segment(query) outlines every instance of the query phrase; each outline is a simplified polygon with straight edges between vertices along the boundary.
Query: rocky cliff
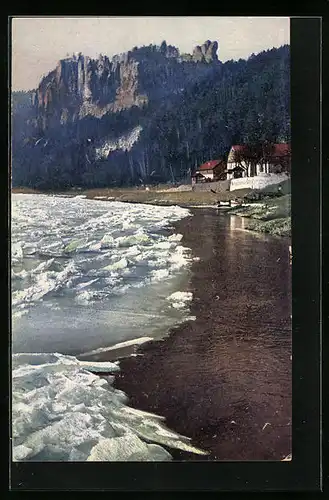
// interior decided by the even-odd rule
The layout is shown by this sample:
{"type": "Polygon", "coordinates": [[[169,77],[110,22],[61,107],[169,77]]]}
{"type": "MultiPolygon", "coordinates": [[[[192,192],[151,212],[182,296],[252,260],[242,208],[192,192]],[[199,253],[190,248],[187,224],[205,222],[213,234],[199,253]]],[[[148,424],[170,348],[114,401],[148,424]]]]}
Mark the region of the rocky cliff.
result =
{"type": "MultiPolygon", "coordinates": [[[[96,60],[79,54],[60,61],[54,70],[43,79],[32,95],[24,98],[13,95],[13,183],[52,188],[79,185],[87,186],[173,180],[184,178],[199,161],[225,152],[234,136],[238,139],[241,116],[233,123],[236,109],[229,105],[239,92],[246,92],[246,84],[250,78],[246,72],[247,62],[221,64],[217,55],[218,43],[207,40],[203,45],[195,47],[192,54],[180,54],[177,48],[163,42],[160,46],[136,47],[127,53],[110,58],[100,55],[96,60]]],[[[274,80],[278,79],[282,94],[279,105],[287,116],[286,82],[289,63],[287,48],[269,51],[267,66],[277,66],[283,74],[270,77],[269,88],[272,93],[274,80]]],[[[242,106],[243,94],[235,107],[242,106]]]]}
{"type": "Polygon", "coordinates": [[[201,46],[196,46],[193,52],[193,56],[192,59],[197,62],[203,62],[210,63],[217,60],[217,54],[218,44],[216,41],[212,42],[208,40],[201,46]]]}
{"type": "Polygon", "coordinates": [[[147,96],[140,93],[138,73],[138,62],[127,55],[121,59],[110,61],[106,56],[100,56],[96,61],[80,54],[79,56],[70,58],[60,61],[54,71],[42,80],[34,96],[33,103],[37,110],[37,124],[43,130],[59,124],[64,125],[70,122],[89,116],[100,118],[108,112],[113,112],[133,106],[141,106],[147,103],[147,96]]]}
{"type": "Polygon", "coordinates": [[[194,62],[211,63],[218,63],[217,51],[218,43],[207,40],[202,46],[196,46],[187,68],[175,47],[165,45],[158,48],[153,46],[134,50],[111,59],[101,54],[98,59],[94,60],[81,54],[59,61],[55,69],[42,80],[33,98],[33,104],[36,109],[38,127],[43,131],[59,124],[64,125],[70,122],[89,116],[100,118],[108,113],[114,113],[134,106],[142,107],[148,104],[149,98],[153,98],[161,87],[166,94],[174,92],[181,85],[181,90],[195,77],[199,76],[200,70],[196,71],[194,62]]]}

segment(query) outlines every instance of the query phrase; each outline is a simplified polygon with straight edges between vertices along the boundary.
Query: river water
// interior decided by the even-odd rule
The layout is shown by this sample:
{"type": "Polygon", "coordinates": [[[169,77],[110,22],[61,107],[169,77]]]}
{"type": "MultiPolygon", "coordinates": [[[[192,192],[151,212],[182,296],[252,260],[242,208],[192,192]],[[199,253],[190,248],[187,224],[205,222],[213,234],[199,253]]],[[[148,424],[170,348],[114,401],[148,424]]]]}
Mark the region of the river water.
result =
{"type": "Polygon", "coordinates": [[[110,352],[116,359],[124,354],[134,356],[137,345],[154,338],[160,338],[174,325],[182,321],[193,321],[187,308],[192,296],[185,292],[191,259],[190,250],[181,244],[181,236],[170,229],[171,223],[189,215],[188,210],[177,207],[159,207],[87,200],[80,196],[73,198],[53,196],[16,194],[12,199],[12,382],[12,431],[14,460],[60,461],[109,460],[170,460],[171,456],[163,447],[194,450],[186,437],[180,436],[166,428],[162,418],[129,408],[127,395],[113,388],[113,379],[119,368],[118,362],[88,362],[88,357],[110,352]]]}
{"type": "Polygon", "coordinates": [[[174,459],[221,460],[281,460],[291,453],[291,268],[289,262],[289,239],[247,231],[247,219],[226,215],[219,211],[195,210],[194,216],[177,223],[176,230],[184,235],[183,241],[200,260],[193,263],[189,291],[194,295],[190,313],[196,317],[196,321],[182,325],[161,345],[151,342],[140,349],[144,356],[122,361],[121,371],[116,380],[116,386],[131,395],[131,404],[135,407],[164,415],[171,428],[192,438],[193,444],[208,451],[209,455],[197,457],[188,453],[174,452],[174,459]]]}
{"type": "Polygon", "coordinates": [[[152,461],[177,459],[236,460],[280,460],[290,452],[291,417],[291,295],[288,240],[246,231],[244,219],[215,211],[197,210],[193,212],[179,207],[160,207],[41,195],[14,195],[12,201],[12,378],[13,460],[70,461],[121,460],[152,461]]]}

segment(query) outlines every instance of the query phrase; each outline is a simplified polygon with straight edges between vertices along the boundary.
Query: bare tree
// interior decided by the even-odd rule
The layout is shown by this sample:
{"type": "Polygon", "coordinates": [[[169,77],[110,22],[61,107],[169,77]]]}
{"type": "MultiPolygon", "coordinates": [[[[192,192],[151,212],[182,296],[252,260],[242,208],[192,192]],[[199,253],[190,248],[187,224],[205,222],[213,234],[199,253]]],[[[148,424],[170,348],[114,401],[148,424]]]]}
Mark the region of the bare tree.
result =
{"type": "Polygon", "coordinates": [[[233,155],[233,159],[235,164],[239,166],[242,170],[247,172],[248,174],[249,168],[251,171],[252,157],[248,146],[243,146],[243,149],[234,150],[233,155]]]}
{"type": "Polygon", "coordinates": [[[235,163],[241,167],[245,171],[250,172],[250,177],[257,175],[257,165],[261,165],[263,167],[272,158],[274,149],[274,145],[270,143],[266,142],[262,143],[248,145],[244,145],[241,149],[234,151],[234,159],[235,163]]]}

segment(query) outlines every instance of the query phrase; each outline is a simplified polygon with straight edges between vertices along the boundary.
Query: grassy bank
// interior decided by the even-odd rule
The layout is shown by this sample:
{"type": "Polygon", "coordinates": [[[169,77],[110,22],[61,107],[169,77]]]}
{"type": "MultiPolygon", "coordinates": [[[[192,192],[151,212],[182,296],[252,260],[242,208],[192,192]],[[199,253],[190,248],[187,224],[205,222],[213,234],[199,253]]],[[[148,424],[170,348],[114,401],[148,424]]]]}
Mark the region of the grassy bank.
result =
{"type": "MultiPolygon", "coordinates": [[[[174,191],[173,186],[163,185],[164,186],[151,187],[147,190],[139,187],[125,188],[102,188],[85,190],[81,189],[68,190],[64,192],[57,192],[56,194],[64,194],[67,196],[85,195],[87,199],[97,199],[135,203],[140,203],[160,205],[200,206],[217,205],[218,201],[225,201],[239,197],[241,198],[251,191],[248,189],[239,190],[232,192],[224,192],[220,193],[187,191],[174,191]]],[[[13,188],[12,193],[41,193],[38,191],[26,188],[13,188]]],[[[55,194],[53,193],[44,193],[47,194],[55,194]]]]}
{"type": "Polygon", "coordinates": [[[42,192],[38,190],[26,187],[14,187],[16,188],[12,188],[11,191],[13,193],[20,194],[18,193],[25,194],[42,194],[42,192]]]}
{"type": "Polygon", "coordinates": [[[290,214],[291,200],[291,194],[287,194],[282,196],[268,199],[264,199],[259,203],[253,203],[248,206],[230,210],[230,213],[233,214],[249,218],[248,225],[249,229],[261,232],[269,233],[274,235],[291,237],[291,218],[290,214]]]}

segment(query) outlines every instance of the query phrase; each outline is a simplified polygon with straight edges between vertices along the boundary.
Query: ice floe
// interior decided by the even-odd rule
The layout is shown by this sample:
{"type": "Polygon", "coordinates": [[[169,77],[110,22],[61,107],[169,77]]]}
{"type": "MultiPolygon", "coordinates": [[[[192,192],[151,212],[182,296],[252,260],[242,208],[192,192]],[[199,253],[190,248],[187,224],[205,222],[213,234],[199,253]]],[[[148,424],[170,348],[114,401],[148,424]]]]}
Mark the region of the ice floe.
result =
{"type": "Polygon", "coordinates": [[[189,251],[180,244],[183,235],[159,233],[159,229],[165,228],[173,221],[189,215],[189,211],[178,207],[157,207],[146,205],[126,204],[118,202],[104,203],[98,200],[88,200],[83,194],[68,198],[39,195],[23,196],[13,197],[12,237],[13,289],[12,303],[15,316],[16,308],[24,303],[30,307],[44,300],[54,299],[58,293],[65,294],[65,288],[76,295],[77,303],[87,305],[96,300],[101,300],[111,294],[111,286],[113,293],[122,292],[131,286],[138,287],[153,283],[169,278],[192,261],[189,251]],[[27,267],[25,257],[36,261],[35,267],[27,267]],[[100,278],[109,280],[103,294],[99,290],[104,285],[100,278]]]}
{"type": "Polygon", "coordinates": [[[184,450],[199,454],[206,453],[192,446],[189,438],[182,436],[167,428],[164,419],[160,416],[134,409],[128,406],[128,398],[123,392],[113,388],[112,383],[113,377],[98,377],[97,372],[107,372],[111,375],[119,370],[118,363],[100,363],[81,361],[72,356],[66,356],[58,353],[38,354],[21,353],[13,356],[13,378],[12,431],[13,461],[39,460],[44,461],[143,461],[171,460],[171,456],[162,446],[184,450]]]}
{"type": "Polygon", "coordinates": [[[172,294],[168,297],[167,296],[167,300],[171,302],[172,307],[176,308],[177,309],[181,309],[186,307],[188,303],[192,301],[193,296],[191,292],[183,292],[179,291],[172,294]]]}
{"type": "MultiPolygon", "coordinates": [[[[188,315],[189,294],[166,297],[174,288],[156,296],[155,300],[161,300],[161,308],[150,307],[146,298],[142,308],[131,302],[121,310],[112,310],[107,301],[113,295],[122,294],[124,300],[128,292],[143,287],[150,290],[163,289],[162,280],[167,283],[192,261],[190,250],[181,245],[182,234],[171,234],[166,229],[175,221],[190,215],[188,210],[178,207],[158,207],[87,199],[82,195],[68,198],[42,195],[13,196],[12,223],[12,315],[23,328],[34,328],[31,319],[33,310],[42,311],[47,319],[62,318],[62,308],[69,300],[75,304],[75,314],[91,310],[104,303],[115,329],[119,329],[121,322],[129,321],[129,332],[126,336],[114,334],[112,346],[104,347],[104,341],[88,345],[88,349],[96,351],[118,349],[139,345],[150,340],[153,330],[131,331],[130,325],[162,324],[169,310],[176,322],[196,319],[188,315]],[[142,336],[134,339],[130,337],[140,332],[142,336]]],[[[117,363],[99,363],[80,361],[76,357],[55,353],[42,354],[22,353],[13,355],[12,401],[13,443],[13,460],[69,461],[112,460],[167,460],[171,458],[167,449],[174,448],[200,453],[191,444],[189,439],[167,429],[161,417],[129,408],[126,395],[112,387],[113,376],[119,368],[117,363]],[[107,372],[107,377],[95,375],[107,372]]]]}

